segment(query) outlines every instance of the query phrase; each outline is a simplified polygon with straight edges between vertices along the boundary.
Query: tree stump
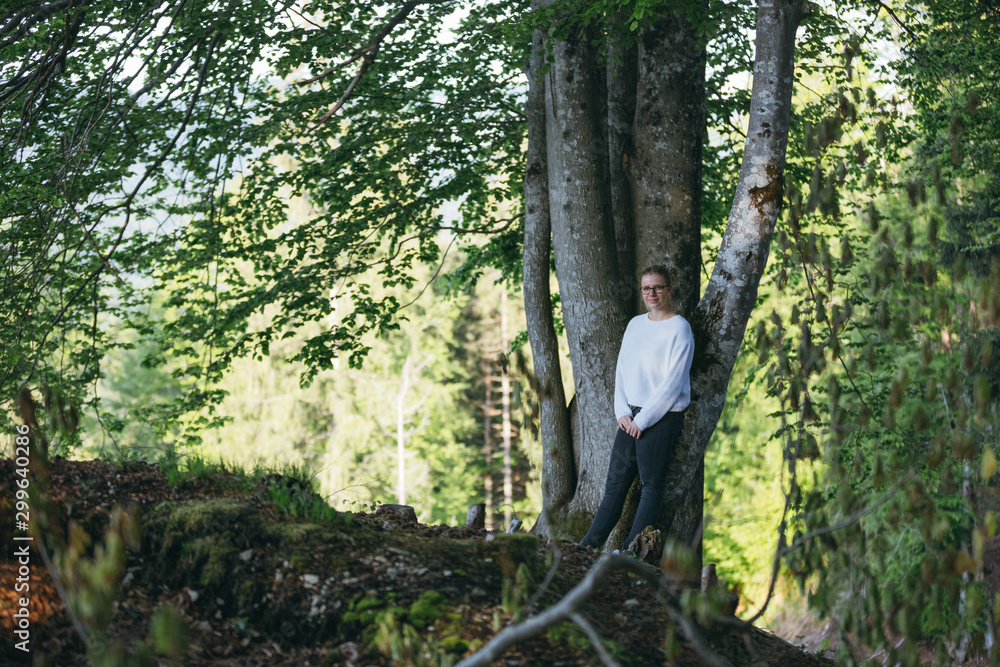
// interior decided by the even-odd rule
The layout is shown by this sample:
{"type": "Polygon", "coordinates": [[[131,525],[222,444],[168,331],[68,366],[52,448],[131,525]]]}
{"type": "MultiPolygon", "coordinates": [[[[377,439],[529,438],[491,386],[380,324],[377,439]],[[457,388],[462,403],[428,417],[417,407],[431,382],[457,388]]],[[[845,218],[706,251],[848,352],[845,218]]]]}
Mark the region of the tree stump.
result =
{"type": "Polygon", "coordinates": [[[485,529],[486,511],[485,503],[481,503],[470,506],[467,513],[466,527],[480,530],[485,529]]]}
{"type": "Polygon", "coordinates": [[[702,593],[708,593],[708,591],[718,583],[718,579],[715,564],[708,564],[702,567],[701,584],[701,589],[702,593]]]}
{"type": "Polygon", "coordinates": [[[650,564],[657,565],[661,557],[664,545],[664,538],[661,532],[651,526],[647,526],[642,532],[633,539],[632,543],[628,546],[627,550],[643,562],[650,564]]]}
{"type": "MultiPolygon", "coordinates": [[[[712,589],[717,587],[720,583],[716,570],[716,564],[707,564],[702,568],[701,583],[701,593],[707,595],[712,589]]],[[[726,594],[726,602],[723,607],[722,614],[729,616],[734,616],[739,605],[740,597],[735,591],[728,590],[726,594]]],[[[724,588],[725,583],[721,582],[724,588]]]]}
{"type": "Polygon", "coordinates": [[[381,517],[388,520],[401,523],[417,523],[417,519],[414,508],[408,505],[390,504],[385,504],[377,507],[375,513],[375,517],[381,517]]]}

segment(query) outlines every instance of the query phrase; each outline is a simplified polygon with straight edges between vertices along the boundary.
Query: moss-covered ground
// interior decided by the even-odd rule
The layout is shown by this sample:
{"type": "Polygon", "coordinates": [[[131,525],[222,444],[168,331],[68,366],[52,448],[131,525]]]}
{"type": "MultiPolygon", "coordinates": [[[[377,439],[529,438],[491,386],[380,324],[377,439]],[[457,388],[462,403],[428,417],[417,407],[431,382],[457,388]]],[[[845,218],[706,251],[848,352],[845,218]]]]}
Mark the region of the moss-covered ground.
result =
{"type": "MultiPolygon", "coordinates": [[[[31,654],[24,655],[7,640],[0,648],[0,663],[50,665],[98,664],[225,665],[448,665],[472,653],[505,626],[522,618],[525,602],[536,592],[554,556],[550,543],[529,534],[502,535],[463,527],[429,526],[366,514],[334,513],[297,477],[200,468],[197,475],[140,463],[122,466],[107,462],[52,461],[47,491],[52,503],[45,513],[51,543],[79,544],[81,530],[90,536],[80,558],[99,563],[103,578],[95,582],[65,571],[62,578],[76,583],[67,594],[77,604],[105,600],[111,605],[110,622],[103,627],[88,626],[89,648],[75,632],[52,579],[36,553],[31,560],[32,629],[31,654]],[[125,529],[111,518],[113,507],[125,508],[140,526],[138,538],[128,542],[125,529]],[[115,564],[109,556],[114,539],[131,544],[122,562],[115,564]],[[103,598],[87,587],[105,587],[103,598]]],[[[672,631],[668,615],[646,584],[624,572],[612,575],[583,611],[611,655],[624,665],[702,664],[680,634],[672,631]]],[[[819,665],[825,662],[761,631],[736,632],[708,624],[699,630],[716,651],[734,664],[819,665]]],[[[504,654],[503,665],[595,665],[598,656],[589,639],[574,625],[564,623],[504,654]]],[[[582,578],[600,554],[562,542],[558,573],[533,611],[550,606],[582,578]]],[[[12,637],[16,564],[7,549],[0,567],[0,626],[5,637],[12,637]]],[[[13,462],[0,459],[0,499],[14,498],[13,462]]],[[[0,501],[0,540],[12,545],[12,508],[0,501]]]]}

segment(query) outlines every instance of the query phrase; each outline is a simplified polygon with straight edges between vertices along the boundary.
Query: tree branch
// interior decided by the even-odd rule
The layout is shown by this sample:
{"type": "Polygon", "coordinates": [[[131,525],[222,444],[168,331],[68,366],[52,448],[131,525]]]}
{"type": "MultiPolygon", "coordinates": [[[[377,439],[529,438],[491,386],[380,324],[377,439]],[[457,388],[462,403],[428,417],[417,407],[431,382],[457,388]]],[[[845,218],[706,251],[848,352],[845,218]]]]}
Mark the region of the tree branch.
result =
{"type": "Polygon", "coordinates": [[[732,207],[710,281],[693,317],[696,352],[691,374],[692,403],[668,479],[664,508],[680,506],[700,468],[708,442],[722,412],[727,386],[757,297],[760,280],[766,265],[775,224],[783,203],[783,184],[794,82],[795,33],[807,7],[803,1],[761,0],[757,11],[754,71],[746,142],[732,207]]]}
{"type": "Polygon", "coordinates": [[[518,624],[509,626],[496,635],[480,650],[460,662],[457,667],[476,667],[489,665],[499,658],[507,649],[516,644],[527,640],[572,617],[585,602],[597,592],[602,581],[612,570],[621,565],[618,560],[632,560],[626,557],[606,554],[600,558],[579,583],[557,603],[538,615],[518,624]]]}
{"type": "MultiPolygon", "coordinates": [[[[58,0],[47,5],[32,7],[27,7],[8,21],[0,30],[0,37],[14,31],[13,35],[0,42],[0,49],[9,46],[21,38],[35,25],[72,4],[73,0],[58,0]]],[[[85,6],[93,0],[85,0],[81,3],[81,7],[85,6]]]]}
{"type": "Polygon", "coordinates": [[[355,55],[331,67],[320,74],[306,80],[297,82],[296,85],[303,86],[319,81],[335,71],[335,70],[353,63],[371,51],[372,45],[369,45],[357,51],[355,55]]]}
{"type": "Polygon", "coordinates": [[[502,218],[480,226],[472,228],[464,228],[452,226],[441,226],[417,225],[423,229],[427,229],[435,231],[451,231],[462,234],[497,234],[501,233],[510,227],[515,221],[525,217],[523,212],[515,215],[509,218],[502,218]],[[493,228],[494,223],[504,223],[498,228],[493,228]]]}
{"type": "MultiPolygon", "coordinates": [[[[509,626],[495,636],[482,649],[458,663],[458,667],[475,667],[488,665],[494,662],[510,647],[538,635],[556,624],[568,620],[578,624],[593,642],[600,655],[603,648],[599,638],[584,618],[585,627],[578,622],[580,608],[599,590],[602,583],[611,572],[618,570],[626,570],[644,578],[656,591],[668,614],[703,662],[714,667],[733,667],[730,663],[714,652],[701,636],[691,619],[677,608],[678,602],[676,597],[669,589],[662,573],[651,566],[627,556],[610,554],[603,554],[580,582],[553,606],[536,616],[516,625],[509,626]]],[[[617,663],[605,661],[612,658],[604,651],[600,658],[608,665],[617,663]]],[[[739,628],[752,627],[740,621],[739,628]]]]}
{"type": "Polygon", "coordinates": [[[793,551],[806,542],[820,536],[841,530],[855,523],[865,516],[873,512],[890,499],[901,487],[907,481],[915,475],[916,470],[912,469],[896,480],[888,490],[874,503],[858,511],[836,524],[813,530],[801,536],[792,543],[780,550],[781,557],[793,551]]]}
{"type": "Polygon", "coordinates": [[[606,667],[619,667],[619,663],[608,653],[599,635],[590,623],[580,613],[571,613],[570,618],[587,636],[601,660],[606,667]]]}
{"type": "Polygon", "coordinates": [[[392,17],[366,46],[358,50],[348,59],[328,69],[319,75],[297,85],[304,85],[321,80],[339,68],[361,59],[362,62],[355,76],[344,93],[334,106],[319,118],[309,131],[313,132],[319,127],[329,121],[333,116],[350,98],[353,92],[369,68],[374,62],[382,42],[418,5],[449,0],[410,0],[392,17]]]}
{"type": "Polygon", "coordinates": [[[880,0],[869,0],[880,8],[885,10],[896,24],[902,29],[909,34],[909,36],[915,40],[919,38],[914,31],[906,25],[890,7],[880,0]]]}

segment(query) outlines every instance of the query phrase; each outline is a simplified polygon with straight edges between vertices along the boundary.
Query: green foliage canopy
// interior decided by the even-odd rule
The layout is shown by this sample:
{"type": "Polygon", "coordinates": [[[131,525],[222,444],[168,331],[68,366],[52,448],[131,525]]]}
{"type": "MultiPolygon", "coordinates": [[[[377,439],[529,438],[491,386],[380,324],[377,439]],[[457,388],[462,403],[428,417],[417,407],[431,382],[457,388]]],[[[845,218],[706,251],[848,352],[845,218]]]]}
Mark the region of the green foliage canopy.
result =
{"type": "MultiPolygon", "coordinates": [[[[9,11],[0,33],[0,161],[5,189],[0,195],[0,246],[4,251],[0,333],[7,343],[0,355],[0,396],[9,397],[22,385],[51,385],[78,404],[87,400],[106,351],[142,345],[147,366],[169,364],[184,393],[180,401],[151,410],[147,418],[163,424],[224,397],[216,383],[239,356],[264,357],[278,338],[299,337],[306,342],[293,361],[305,362],[305,383],[340,355],[357,367],[367,350],[364,334],[395,329],[402,304],[395,295],[374,296],[363,276],[373,269],[385,287],[416,287],[417,263],[440,267],[449,251],[461,249],[464,261],[448,279],[453,290],[464,291],[491,265],[509,282],[519,281],[526,61],[532,28],[543,23],[558,31],[593,30],[595,40],[626,29],[605,14],[649,21],[659,5],[561,1],[541,12],[513,0],[476,4],[448,1],[389,2],[148,0],[137,2],[35,0],[9,11]],[[278,312],[262,329],[248,323],[270,305],[278,312]],[[149,311],[153,293],[165,294],[164,317],[149,311]],[[317,321],[336,322],[317,333],[304,328],[317,321]],[[136,335],[110,336],[109,322],[136,335]],[[335,314],[332,305],[345,295],[351,304],[335,314]]],[[[753,13],[741,3],[715,3],[703,27],[711,43],[710,126],[724,128],[745,111],[746,93],[727,84],[751,65],[747,32],[753,13]]],[[[741,136],[726,129],[706,154],[706,182],[721,193],[732,190],[741,136]]],[[[727,215],[724,196],[705,209],[706,228],[719,230],[727,215]]]]}
{"type": "Polygon", "coordinates": [[[996,171],[1000,139],[994,122],[998,62],[975,45],[997,29],[998,14],[969,3],[927,2],[902,38],[902,56],[886,70],[900,72],[897,90],[884,100],[862,89],[856,77],[884,65],[859,59],[849,43],[845,49],[845,67],[833,79],[836,104],[804,139],[802,182],[792,194],[785,231],[776,235],[775,282],[786,304],[756,324],[756,342],[769,393],[780,402],[778,432],[787,468],[786,505],[777,552],[789,570],[809,592],[811,604],[873,649],[884,648],[888,661],[919,665],[918,641],[927,640],[945,662],[982,650],[995,624],[987,589],[980,581],[987,544],[996,537],[998,508],[991,502],[999,417],[994,352],[1000,342],[1000,264],[997,260],[996,171]]]}

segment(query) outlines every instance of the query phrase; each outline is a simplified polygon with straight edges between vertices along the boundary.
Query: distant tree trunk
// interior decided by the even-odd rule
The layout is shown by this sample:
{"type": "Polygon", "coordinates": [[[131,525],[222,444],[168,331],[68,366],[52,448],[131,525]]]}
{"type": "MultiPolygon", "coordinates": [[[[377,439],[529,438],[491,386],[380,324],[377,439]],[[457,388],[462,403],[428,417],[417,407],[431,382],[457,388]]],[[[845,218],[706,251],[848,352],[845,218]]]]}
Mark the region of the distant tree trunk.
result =
{"type": "Polygon", "coordinates": [[[483,407],[484,423],[484,453],[486,465],[484,480],[485,510],[485,526],[487,530],[492,530],[494,526],[493,519],[494,510],[493,505],[493,468],[492,463],[493,453],[492,434],[493,428],[492,419],[493,405],[492,390],[493,378],[491,365],[488,361],[485,365],[485,395],[483,407]]]}
{"type": "MultiPolygon", "coordinates": [[[[705,45],[689,16],[668,12],[643,30],[637,48],[625,49],[612,38],[607,61],[586,35],[575,34],[551,45],[551,59],[543,81],[539,78],[545,51],[540,32],[534,38],[526,113],[529,125],[524,256],[525,302],[537,378],[542,388],[543,518],[536,530],[579,538],[586,531],[603,491],[615,423],[612,402],[615,364],[626,322],[638,311],[637,272],[649,264],[663,263],[673,272],[675,309],[690,319],[696,335],[696,356],[692,376],[692,403],[674,460],[660,528],[690,543],[701,527],[703,455],[723,405],[729,378],[754,300],[780,205],[792,86],[794,35],[802,10],[802,0],[761,0],[759,7],[750,128],[736,195],[717,263],[704,297],[699,301],[702,144],[705,136],[705,45]],[[552,388],[561,383],[548,291],[549,229],[575,386],[574,412],[552,388]]],[[[613,539],[630,519],[627,513],[613,539]]]]}
{"type": "Polygon", "coordinates": [[[397,450],[397,487],[396,492],[397,504],[406,505],[405,468],[405,398],[409,389],[410,377],[410,369],[412,354],[408,354],[403,364],[401,382],[397,398],[396,430],[397,450]]]}
{"type": "MultiPolygon", "coordinates": [[[[513,516],[512,445],[511,403],[511,390],[510,377],[507,369],[503,367],[501,377],[501,390],[502,420],[501,431],[503,451],[503,484],[505,525],[509,527],[513,516]]],[[[502,354],[506,354],[509,347],[508,333],[507,296],[506,291],[502,291],[500,307],[501,330],[501,346],[502,354]]]]}

